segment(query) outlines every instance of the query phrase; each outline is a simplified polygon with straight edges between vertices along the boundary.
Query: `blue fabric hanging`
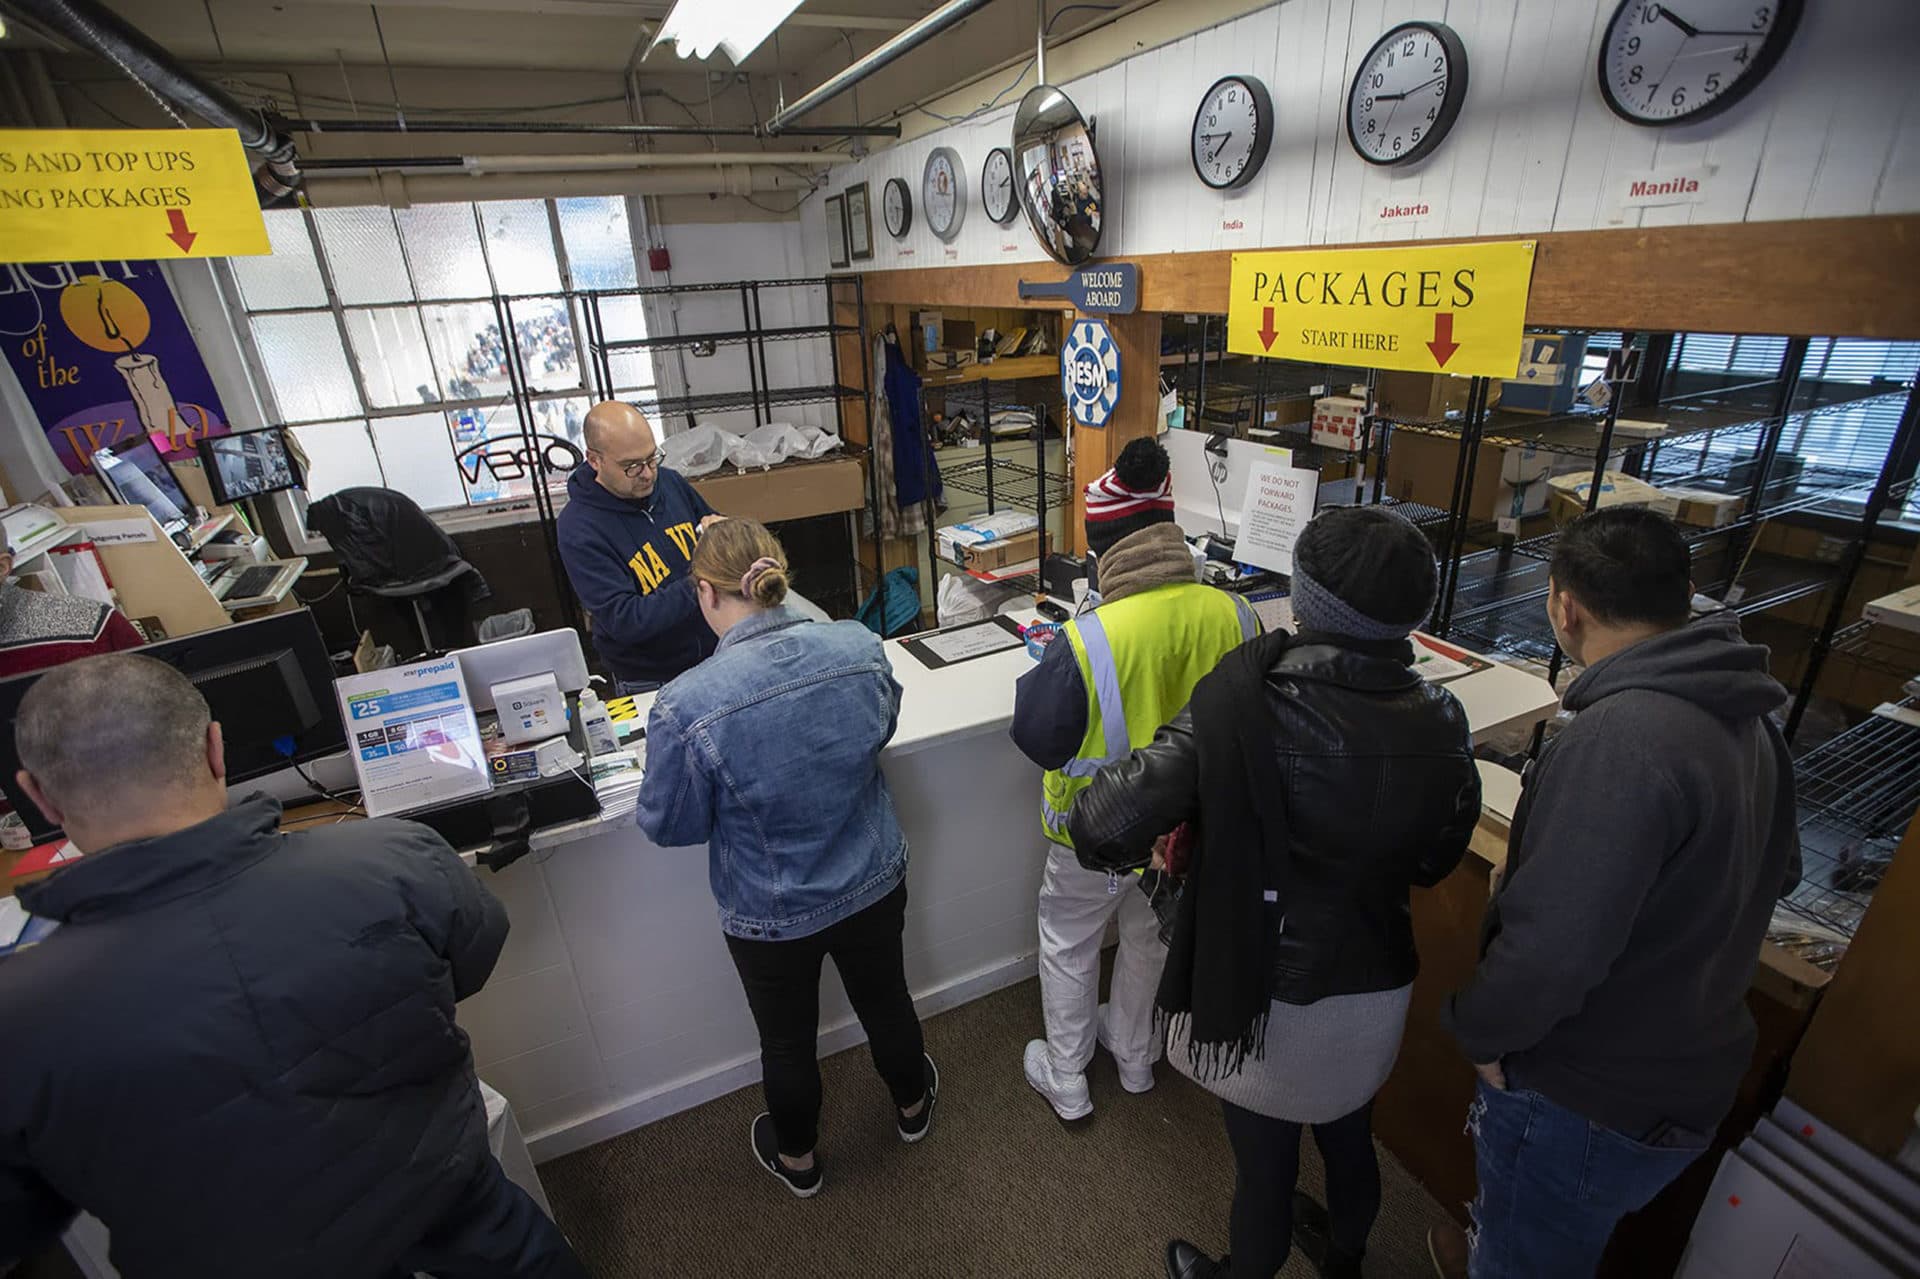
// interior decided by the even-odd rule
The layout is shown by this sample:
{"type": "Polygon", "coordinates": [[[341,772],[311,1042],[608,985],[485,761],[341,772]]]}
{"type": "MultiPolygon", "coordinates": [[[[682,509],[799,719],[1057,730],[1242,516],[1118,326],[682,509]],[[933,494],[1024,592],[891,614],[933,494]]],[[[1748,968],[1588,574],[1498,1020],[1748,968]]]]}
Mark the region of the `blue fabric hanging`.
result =
{"type": "Polygon", "coordinates": [[[921,378],[908,364],[897,342],[886,342],[884,346],[886,363],[883,390],[887,399],[894,444],[894,475],[899,504],[903,509],[917,505],[926,499],[930,479],[932,496],[937,504],[945,501],[937,461],[928,447],[921,414],[921,378]]]}

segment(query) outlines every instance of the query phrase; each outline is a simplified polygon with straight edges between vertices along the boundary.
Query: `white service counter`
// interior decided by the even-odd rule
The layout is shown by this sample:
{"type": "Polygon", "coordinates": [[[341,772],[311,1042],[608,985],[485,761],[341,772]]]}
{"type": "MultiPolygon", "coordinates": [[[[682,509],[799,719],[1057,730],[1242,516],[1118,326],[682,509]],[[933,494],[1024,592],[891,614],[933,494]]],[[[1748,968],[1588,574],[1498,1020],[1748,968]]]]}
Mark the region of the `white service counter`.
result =
{"type": "MultiPolygon", "coordinates": [[[[458,1009],[483,1078],[510,1098],[537,1161],[569,1152],[758,1081],[756,1032],[721,933],[708,885],[706,848],[658,849],[623,814],[536,836],[532,854],[485,881],[511,912],[513,931],[490,983],[458,1009]]],[[[931,671],[894,641],[886,646],[904,691],[898,732],[882,758],[899,816],[910,843],[906,945],[908,979],[923,1017],[1031,976],[1035,969],[1037,892],[1044,858],[1038,771],[1009,740],[1015,680],[1033,665],[1024,647],[931,671]]],[[[1548,717],[1558,704],[1543,679],[1497,664],[1451,683],[1477,733],[1548,717]]],[[[821,1001],[821,1048],[829,1052],[859,1043],[863,1035],[829,964],[821,1001]]]]}

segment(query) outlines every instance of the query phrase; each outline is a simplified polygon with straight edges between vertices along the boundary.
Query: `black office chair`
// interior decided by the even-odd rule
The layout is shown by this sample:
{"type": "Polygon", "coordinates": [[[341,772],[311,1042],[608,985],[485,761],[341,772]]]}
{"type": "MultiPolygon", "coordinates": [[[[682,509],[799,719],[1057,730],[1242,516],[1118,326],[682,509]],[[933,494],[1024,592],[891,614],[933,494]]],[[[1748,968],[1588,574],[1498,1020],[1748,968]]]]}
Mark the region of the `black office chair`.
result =
{"type": "Polygon", "coordinates": [[[336,554],[349,596],[370,596],[410,604],[425,652],[436,653],[473,644],[472,608],[492,594],[480,571],[461,557],[457,545],[410,497],[393,490],[373,486],[341,489],[309,505],[307,526],[324,536],[336,554]]]}

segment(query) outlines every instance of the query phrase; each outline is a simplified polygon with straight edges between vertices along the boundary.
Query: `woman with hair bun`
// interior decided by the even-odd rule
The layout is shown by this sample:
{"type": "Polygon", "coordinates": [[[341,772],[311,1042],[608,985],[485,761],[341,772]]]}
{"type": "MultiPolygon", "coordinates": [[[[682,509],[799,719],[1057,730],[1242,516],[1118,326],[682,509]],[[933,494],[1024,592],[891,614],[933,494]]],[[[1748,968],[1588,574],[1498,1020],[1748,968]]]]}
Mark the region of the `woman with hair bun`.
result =
{"type": "Polygon", "coordinates": [[[786,604],[790,574],[784,550],[764,525],[730,518],[703,532],[690,564],[701,614],[720,640],[714,655],[660,689],[648,720],[647,767],[638,802],[637,823],[661,846],[708,844],[710,880],[727,943],[760,1033],[766,1109],[749,1129],[753,1159],[798,1197],[812,1197],[824,1184],[816,1142],[822,1090],[817,1060],[818,992],[822,961],[831,956],[894,1103],[893,1120],[902,1142],[915,1143],[929,1132],[939,1083],[908,991],[902,945],[907,847],[878,761],[895,730],[901,693],[878,638],[857,622],[813,622],[786,604]]]}

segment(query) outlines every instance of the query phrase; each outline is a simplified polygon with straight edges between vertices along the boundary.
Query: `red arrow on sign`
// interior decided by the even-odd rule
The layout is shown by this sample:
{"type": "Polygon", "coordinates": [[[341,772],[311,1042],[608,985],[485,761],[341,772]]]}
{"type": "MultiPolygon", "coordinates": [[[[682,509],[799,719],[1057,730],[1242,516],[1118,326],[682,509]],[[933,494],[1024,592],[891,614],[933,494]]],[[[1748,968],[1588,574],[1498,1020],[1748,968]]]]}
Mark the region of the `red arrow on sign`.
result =
{"type": "Polygon", "coordinates": [[[197,233],[191,232],[188,228],[184,211],[177,209],[167,209],[171,229],[166,237],[175,242],[182,252],[190,251],[192,245],[197,238],[197,233]]]}
{"type": "Polygon", "coordinates": [[[1453,354],[1460,348],[1452,339],[1454,316],[1451,312],[1434,314],[1434,339],[1427,344],[1438,365],[1444,367],[1453,354]]]}
{"type": "Polygon", "coordinates": [[[1257,332],[1262,341],[1264,349],[1269,350],[1278,336],[1274,321],[1274,308],[1270,306],[1263,309],[1263,325],[1257,332]]]}

